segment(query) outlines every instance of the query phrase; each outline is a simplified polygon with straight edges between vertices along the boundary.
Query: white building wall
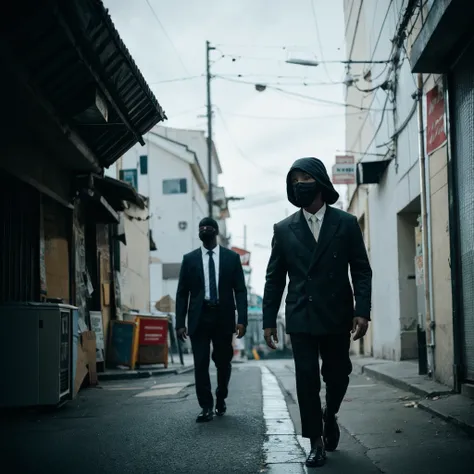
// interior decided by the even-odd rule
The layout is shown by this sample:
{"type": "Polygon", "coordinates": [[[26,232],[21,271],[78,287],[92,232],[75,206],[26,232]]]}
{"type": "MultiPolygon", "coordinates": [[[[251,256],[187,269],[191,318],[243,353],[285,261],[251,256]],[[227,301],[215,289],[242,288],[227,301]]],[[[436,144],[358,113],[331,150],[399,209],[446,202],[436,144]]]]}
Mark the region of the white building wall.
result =
{"type": "Polygon", "coordinates": [[[120,281],[122,309],[134,309],[147,312],[150,310],[150,285],[149,264],[148,266],[150,252],[149,247],[149,238],[148,233],[149,229],[147,217],[148,215],[148,208],[142,209],[135,206],[132,206],[124,212],[124,225],[127,244],[120,243],[120,281]]]}
{"type": "MultiPolygon", "coordinates": [[[[203,132],[155,127],[152,132],[180,143],[172,143],[149,132],[145,137],[146,146],[136,145],[124,155],[118,165],[125,169],[137,169],[138,193],[149,197],[149,226],[157,251],[150,251],[149,266],[150,291],[149,302],[152,310],[157,301],[168,294],[175,300],[178,278],[166,278],[166,268],[163,274],[163,266],[174,264],[177,271],[184,255],[201,245],[198,235],[198,225],[201,219],[207,216],[207,190],[206,186],[207,176],[206,169],[201,168],[204,180],[198,180],[196,174],[200,172],[198,167],[191,167],[195,162],[206,163],[207,157],[206,141],[203,132]],[[164,194],[163,180],[186,179],[187,193],[164,194]],[[148,174],[140,175],[139,162],[140,155],[148,155],[148,174]],[[188,149],[180,144],[187,145],[188,149]]],[[[118,177],[116,169],[109,169],[107,175],[118,177]]],[[[220,167],[216,166],[216,179],[220,167]]]]}
{"type": "MultiPolygon", "coordinates": [[[[417,317],[416,303],[413,299],[412,280],[408,280],[408,262],[410,258],[409,237],[412,214],[397,215],[411,204],[410,210],[417,211],[416,199],[419,195],[418,147],[416,114],[414,114],[405,129],[396,140],[396,159],[391,162],[385,175],[379,184],[369,186],[368,205],[370,216],[368,227],[370,235],[370,257],[373,270],[373,356],[397,360],[413,356],[416,345],[411,328],[417,317]]],[[[386,104],[387,92],[379,88],[372,92],[365,92],[383,83],[390,69],[390,65],[351,65],[351,73],[358,76],[357,87],[350,87],[347,94],[348,103],[370,107],[372,111],[353,116],[354,109],[347,109],[346,124],[346,149],[358,152],[355,156],[364,161],[376,161],[384,158],[374,154],[390,153],[390,146],[380,146],[388,142],[395,131],[409,116],[414,104],[412,95],[416,88],[404,50],[401,50],[401,64],[397,70],[396,112],[392,111],[394,104],[389,100],[386,104]],[[363,76],[371,70],[371,81],[364,80],[363,76]]],[[[352,57],[353,60],[389,60],[392,48],[392,42],[402,10],[400,1],[379,0],[375,2],[364,2],[352,57]]],[[[349,21],[346,43],[347,55],[352,44],[357,14],[361,0],[345,0],[345,14],[349,21]],[[352,14],[348,18],[352,3],[352,14]]],[[[349,192],[355,192],[355,185],[349,192]]],[[[395,79],[393,72],[389,77],[395,79]]]]}

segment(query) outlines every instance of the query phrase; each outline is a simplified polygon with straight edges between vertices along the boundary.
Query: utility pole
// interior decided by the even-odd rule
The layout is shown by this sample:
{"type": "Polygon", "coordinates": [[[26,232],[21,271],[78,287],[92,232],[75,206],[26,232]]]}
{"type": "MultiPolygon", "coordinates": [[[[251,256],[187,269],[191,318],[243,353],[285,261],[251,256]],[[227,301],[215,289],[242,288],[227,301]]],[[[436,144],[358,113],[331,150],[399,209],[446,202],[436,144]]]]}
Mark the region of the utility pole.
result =
{"type": "Polygon", "coordinates": [[[210,51],[214,50],[215,48],[211,46],[209,41],[206,41],[206,70],[207,102],[207,130],[208,174],[208,214],[210,218],[213,218],[213,199],[212,176],[212,115],[211,92],[211,83],[210,60],[210,51]]]}

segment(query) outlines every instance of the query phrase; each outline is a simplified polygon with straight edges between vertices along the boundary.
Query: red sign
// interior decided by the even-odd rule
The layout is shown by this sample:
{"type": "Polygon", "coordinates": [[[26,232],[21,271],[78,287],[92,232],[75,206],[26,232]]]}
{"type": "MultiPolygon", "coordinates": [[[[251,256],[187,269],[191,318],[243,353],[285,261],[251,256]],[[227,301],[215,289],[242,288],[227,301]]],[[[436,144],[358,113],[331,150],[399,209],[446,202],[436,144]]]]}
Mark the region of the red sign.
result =
{"type": "Polygon", "coordinates": [[[163,345],[167,344],[168,328],[168,320],[160,318],[140,318],[139,335],[139,344],[148,346],[153,345],[163,345]]]}
{"type": "Polygon", "coordinates": [[[239,254],[240,256],[241,264],[244,266],[249,266],[250,264],[250,252],[247,251],[247,250],[236,247],[232,247],[231,250],[239,254]]]}
{"type": "Polygon", "coordinates": [[[439,86],[436,86],[426,94],[427,108],[427,118],[426,141],[426,149],[428,156],[432,153],[446,142],[445,124],[444,122],[445,102],[443,93],[439,86]]]}

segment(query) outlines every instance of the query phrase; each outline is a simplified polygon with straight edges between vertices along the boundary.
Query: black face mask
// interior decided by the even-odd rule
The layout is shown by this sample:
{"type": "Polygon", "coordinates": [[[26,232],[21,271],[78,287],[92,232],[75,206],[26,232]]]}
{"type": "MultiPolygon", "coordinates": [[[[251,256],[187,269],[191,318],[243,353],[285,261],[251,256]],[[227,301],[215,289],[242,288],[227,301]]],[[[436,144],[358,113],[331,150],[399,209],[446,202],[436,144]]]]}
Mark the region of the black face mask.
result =
{"type": "Polygon", "coordinates": [[[215,229],[204,229],[199,232],[199,237],[202,242],[206,244],[211,243],[216,236],[216,232],[215,229]]]}
{"type": "Polygon", "coordinates": [[[317,182],[298,182],[293,187],[294,193],[297,206],[303,208],[309,207],[315,199],[319,191],[319,186],[317,182]]]}

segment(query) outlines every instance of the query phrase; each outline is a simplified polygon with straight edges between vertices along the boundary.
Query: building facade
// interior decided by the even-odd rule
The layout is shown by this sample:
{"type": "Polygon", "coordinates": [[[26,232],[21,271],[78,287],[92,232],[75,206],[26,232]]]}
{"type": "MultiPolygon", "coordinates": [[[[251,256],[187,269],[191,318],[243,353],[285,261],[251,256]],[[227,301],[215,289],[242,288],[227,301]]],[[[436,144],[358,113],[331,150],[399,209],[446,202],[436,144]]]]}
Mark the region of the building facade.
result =
{"type": "MultiPolygon", "coordinates": [[[[124,155],[118,164],[118,169],[109,173],[118,173],[121,178],[134,186],[139,193],[148,197],[149,207],[149,228],[150,236],[156,248],[150,251],[149,265],[150,285],[150,308],[154,309],[157,302],[162,298],[168,296],[175,299],[182,256],[201,245],[198,235],[198,223],[208,215],[208,205],[207,144],[203,131],[175,129],[157,126],[146,135],[144,147],[137,145],[124,155]]],[[[224,188],[217,186],[218,176],[222,171],[215,146],[213,152],[214,217],[218,221],[220,229],[220,243],[226,246],[228,241],[225,221],[229,216],[224,188]]]]}
{"type": "Polygon", "coordinates": [[[39,0],[11,6],[0,20],[0,55],[3,67],[0,83],[5,96],[3,105],[9,116],[8,123],[0,132],[0,303],[63,302],[77,307],[81,328],[91,328],[91,312],[99,312],[103,325],[100,331],[106,337],[110,320],[116,317],[115,306],[116,300],[114,266],[116,230],[125,200],[143,207],[143,201],[131,187],[116,180],[103,178],[104,169],[112,164],[151,128],[166,117],[122,41],[102,1],[50,2],[39,0]]]}
{"type": "Polygon", "coordinates": [[[379,1],[375,10],[359,0],[345,0],[344,5],[346,21],[346,43],[347,59],[356,62],[348,64],[348,75],[352,80],[347,88],[346,143],[347,154],[354,154],[357,161],[357,184],[349,188],[349,211],[356,214],[363,230],[373,269],[373,321],[370,335],[363,348],[358,344],[353,347],[354,352],[392,360],[418,359],[420,373],[428,373],[447,385],[453,386],[453,320],[451,287],[447,143],[441,140],[438,146],[430,142],[430,97],[443,86],[442,76],[430,73],[419,77],[412,73],[411,50],[431,7],[428,1],[420,8],[416,0],[401,4],[387,0],[379,1]]]}
{"type": "Polygon", "coordinates": [[[474,378],[474,194],[474,160],[472,152],[474,141],[473,107],[474,101],[474,45],[471,25],[474,17],[474,5],[470,2],[455,0],[449,2],[432,0],[428,4],[428,8],[424,15],[421,30],[410,51],[411,64],[413,73],[437,77],[440,91],[438,102],[444,106],[444,129],[448,145],[431,158],[436,163],[432,168],[432,175],[438,177],[436,186],[431,187],[434,192],[439,186],[438,181],[448,181],[448,189],[442,193],[448,197],[449,205],[448,209],[449,217],[447,228],[450,236],[432,247],[439,253],[439,244],[450,248],[449,277],[452,293],[452,310],[447,328],[441,328],[438,314],[435,322],[439,332],[446,333],[446,346],[452,349],[449,360],[453,368],[454,388],[472,394],[474,378]]]}

